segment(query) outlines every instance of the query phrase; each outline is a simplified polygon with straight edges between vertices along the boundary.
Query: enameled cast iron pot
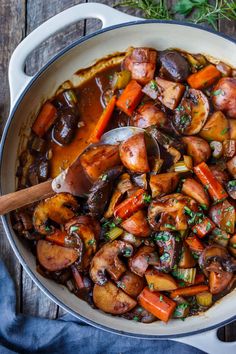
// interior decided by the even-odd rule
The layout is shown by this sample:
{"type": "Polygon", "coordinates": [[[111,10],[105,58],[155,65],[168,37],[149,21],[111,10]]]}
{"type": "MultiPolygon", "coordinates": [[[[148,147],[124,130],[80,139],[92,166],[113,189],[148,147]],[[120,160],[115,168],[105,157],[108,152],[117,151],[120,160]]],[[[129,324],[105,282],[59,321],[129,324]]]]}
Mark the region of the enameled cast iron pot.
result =
{"type": "MultiPolygon", "coordinates": [[[[1,193],[5,194],[14,191],[16,182],[15,177],[17,156],[22,129],[27,132],[32,122],[32,113],[38,111],[40,105],[45,98],[52,96],[60,84],[69,79],[78,69],[90,66],[95,60],[114,52],[126,50],[130,46],[143,46],[152,47],[161,50],[171,47],[179,48],[194,53],[206,53],[236,67],[236,41],[212,31],[206,30],[194,25],[173,22],[152,20],[146,21],[119,12],[102,4],[88,3],[70,8],[47,21],[35,30],[19,44],[12,56],[9,67],[9,76],[11,99],[11,112],[5,128],[1,144],[1,193]],[[24,66],[27,56],[41,43],[50,36],[68,25],[86,18],[99,18],[102,22],[102,30],[79,40],[69,46],[57,55],[33,77],[27,76],[24,72],[24,66]]],[[[5,215],[2,219],[8,239],[16,255],[26,271],[43,292],[59,305],[75,316],[90,324],[105,330],[134,337],[149,339],[171,339],[191,344],[210,353],[221,354],[227,349],[227,354],[236,353],[236,343],[223,343],[217,340],[215,328],[225,325],[236,318],[236,289],[225,297],[205,313],[198,316],[187,318],[184,322],[177,320],[170,321],[167,325],[159,321],[149,324],[143,324],[108,315],[92,308],[87,304],[72,294],[63,286],[41,276],[36,270],[35,258],[25,244],[14,234],[9,217],[5,215]]]]}

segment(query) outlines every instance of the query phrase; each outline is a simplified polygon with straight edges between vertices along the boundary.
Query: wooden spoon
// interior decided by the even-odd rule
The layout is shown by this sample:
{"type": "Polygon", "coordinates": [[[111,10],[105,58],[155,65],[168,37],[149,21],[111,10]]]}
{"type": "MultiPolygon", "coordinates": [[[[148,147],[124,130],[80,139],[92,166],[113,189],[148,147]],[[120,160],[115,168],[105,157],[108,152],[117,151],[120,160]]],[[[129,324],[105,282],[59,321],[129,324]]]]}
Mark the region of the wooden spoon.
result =
{"type": "MultiPolygon", "coordinates": [[[[88,146],[77,158],[72,164],[72,165],[55,178],[31,187],[20,190],[0,197],[0,215],[2,215],[19,208],[40,200],[51,196],[56,193],[67,192],[77,196],[84,196],[88,193],[92,185],[86,176],[80,162],[80,157],[91,145],[88,146]],[[78,176],[80,176],[79,183],[78,182],[78,176]]],[[[123,127],[121,128],[117,128],[109,131],[102,136],[98,145],[105,144],[118,144],[127,139],[131,136],[138,133],[145,132],[149,151],[151,150],[153,155],[160,156],[159,147],[156,141],[141,128],[129,127],[123,127]]]]}

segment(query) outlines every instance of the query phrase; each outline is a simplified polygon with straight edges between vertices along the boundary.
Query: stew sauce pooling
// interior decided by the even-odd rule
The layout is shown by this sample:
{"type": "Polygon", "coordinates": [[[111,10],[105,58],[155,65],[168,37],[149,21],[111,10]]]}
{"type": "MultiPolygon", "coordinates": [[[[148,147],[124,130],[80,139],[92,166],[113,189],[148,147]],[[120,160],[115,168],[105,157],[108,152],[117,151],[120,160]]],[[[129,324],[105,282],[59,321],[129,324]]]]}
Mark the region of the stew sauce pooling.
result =
{"type": "Polygon", "coordinates": [[[90,143],[98,142],[105,131],[121,126],[129,125],[142,128],[156,140],[160,148],[160,157],[148,152],[144,133],[138,133],[119,145],[101,145],[86,151],[81,162],[84,170],[93,185],[87,198],[77,198],[69,194],[62,193],[13,213],[12,220],[14,228],[19,235],[29,240],[37,258],[37,269],[41,274],[67,286],[69,290],[95,307],[108,313],[134,320],[148,323],[159,319],[166,322],[171,318],[184,318],[208,309],[218,299],[234,288],[236,264],[235,202],[236,198],[236,72],[224,63],[212,64],[202,55],[194,55],[174,50],[158,51],[148,48],[131,48],[120,65],[114,65],[101,71],[78,88],[71,88],[59,93],[43,105],[33,125],[27,149],[20,156],[20,165],[17,172],[20,188],[36,184],[56,175],[70,164],[79,153],[90,143]]]}

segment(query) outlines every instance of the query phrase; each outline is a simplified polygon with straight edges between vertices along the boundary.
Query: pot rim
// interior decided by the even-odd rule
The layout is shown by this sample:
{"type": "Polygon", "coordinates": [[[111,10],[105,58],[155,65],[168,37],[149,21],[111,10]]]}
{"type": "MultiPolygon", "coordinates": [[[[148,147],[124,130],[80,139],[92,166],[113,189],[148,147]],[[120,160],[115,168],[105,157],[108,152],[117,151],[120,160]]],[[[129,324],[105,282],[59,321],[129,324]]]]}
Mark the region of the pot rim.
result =
{"type": "MultiPolygon", "coordinates": [[[[90,320],[74,311],[55,296],[52,292],[48,290],[36,276],[25,261],[18,248],[12,236],[11,230],[9,226],[10,221],[9,221],[7,216],[3,215],[1,218],[3,226],[10,244],[16,256],[25,270],[34,282],[52,301],[77,318],[90,325],[108,332],[130,337],[141,339],[158,340],[162,339],[186,337],[212,330],[228,324],[236,319],[236,315],[233,316],[223,321],[205,328],[193,331],[181,333],[182,334],[160,335],[157,334],[153,335],[142,335],[111,328],[90,320]]],[[[5,125],[1,140],[0,149],[0,174],[2,169],[3,156],[6,138],[12,122],[14,115],[25,95],[34,83],[48,67],[67,52],[82,43],[92,38],[105,32],[108,32],[118,28],[153,23],[178,25],[184,27],[192,27],[210,33],[214,34],[236,44],[236,40],[229,36],[211,29],[203,28],[202,26],[184,21],[158,20],[139,20],[115,25],[96,31],[77,40],[67,46],[61,50],[42,67],[32,78],[23,90],[19,96],[10,112],[9,116],[5,125]]],[[[2,182],[0,178],[0,192],[2,195],[2,182]]]]}

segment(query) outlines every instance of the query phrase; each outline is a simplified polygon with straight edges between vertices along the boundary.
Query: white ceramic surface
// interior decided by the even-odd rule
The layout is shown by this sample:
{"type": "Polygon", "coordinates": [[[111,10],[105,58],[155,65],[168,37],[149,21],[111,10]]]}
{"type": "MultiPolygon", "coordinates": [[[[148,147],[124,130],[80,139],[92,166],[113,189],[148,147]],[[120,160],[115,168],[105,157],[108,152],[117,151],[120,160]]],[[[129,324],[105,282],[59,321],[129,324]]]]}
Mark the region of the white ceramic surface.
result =
{"type": "MultiPolygon", "coordinates": [[[[15,180],[16,162],[21,129],[27,134],[35,112],[39,109],[42,100],[53,95],[58,86],[71,77],[79,69],[93,64],[95,60],[111,53],[124,50],[131,46],[149,46],[161,50],[170,47],[177,47],[193,53],[206,53],[227,62],[236,67],[236,44],[221,36],[193,26],[147,21],[139,22],[137,18],[123,14],[102,4],[87,3],[79,5],[69,9],[49,20],[34,31],[18,46],[12,56],[9,67],[9,77],[11,96],[11,113],[4,132],[1,147],[1,189],[3,194],[13,191],[15,187],[15,180]],[[103,28],[110,25],[133,21],[133,23],[121,26],[115,26],[80,41],[66,50],[42,70],[39,75],[32,78],[26,75],[23,70],[25,61],[30,52],[49,36],[70,24],[85,18],[100,18],[103,24],[103,28]]],[[[82,316],[84,320],[94,325],[98,325],[106,330],[111,330],[128,335],[154,339],[178,337],[179,341],[189,343],[210,353],[220,354],[225,350],[229,353],[236,353],[236,347],[233,342],[227,344],[219,342],[216,338],[216,332],[212,331],[188,337],[191,333],[209,329],[233,319],[235,315],[235,306],[236,290],[228,295],[219,303],[202,315],[188,318],[184,322],[173,320],[166,324],[159,322],[148,324],[143,324],[108,315],[92,308],[69,292],[66,288],[50,280],[46,279],[36,272],[35,265],[35,259],[25,244],[13,233],[8,216],[2,218],[8,238],[18,258],[28,273],[45,293],[61,306],[75,315],[82,316]]]]}

